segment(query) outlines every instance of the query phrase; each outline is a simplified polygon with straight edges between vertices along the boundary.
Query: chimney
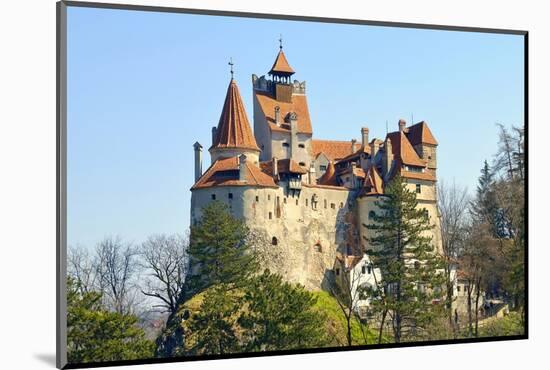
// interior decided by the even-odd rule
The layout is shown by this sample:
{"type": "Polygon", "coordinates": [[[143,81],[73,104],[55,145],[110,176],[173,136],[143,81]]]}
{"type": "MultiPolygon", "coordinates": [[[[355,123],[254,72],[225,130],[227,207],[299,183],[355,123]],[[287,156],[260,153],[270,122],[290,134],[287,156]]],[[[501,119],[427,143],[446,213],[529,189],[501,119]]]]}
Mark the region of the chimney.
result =
{"type": "Polygon", "coordinates": [[[355,149],[357,140],[356,139],[352,139],[351,142],[351,152],[354,153],[355,153],[356,150],[355,149]]]}
{"type": "Polygon", "coordinates": [[[276,157],[273,157],[272,160],[272,170],[273,178],[277,180],[278,180],[278,161],[276,157]]]}
{"type": "Polygon", "coordinates": [[[242,154],[238,157],[239,161],[239,181],[246,181],[246,168],[247,156],[244,154],[242,154]]]}
{"type": "Polygon", "coordinates": [[[400,132],[404,132],[405,130],[406,125],[406,121],[404,119],[400,119],[398,123],[399,129],[400,132]]]}
{"type": "Polygon", "coordinates": [[[217,131],[217,127],[215,126],[213,127],[212,128],[212,147],[215,144],[216,140],[217,131]]]}
{"type": "Polygon", "coordinates": [[[298,146],[297,133],[297,120],[298,118],[296,113],[294,112],[290,112],[289,114],[290,128],[291,129],[290,148],[291,149],[290,156],[291,160],[297,154],[298,150],[297,151],[298,146]]]}
{"type": "Polygon", "coordinates": [[[310,166],[308,174],[308,182],[311,186],[312,185],[316,184],[316,174],[315,165],[313,161],[310,164],[310,166]]]}
{"type": "Polygon", "coordinates": [[[280,126],[280,108],[281,107],[277,106],[274,108],[274,112],[275,122],[277,126],[280,126]]]}
{"type": "Polygon", "coordinates": [[[194,148],[195,169],[195,183],[202,175],[202,147],[200,143],[196,142],[193,146],[194,148]]]}
{"type": "Polygon", "coordinates": [[[387,177],[391,169],[392,164],[393,160],[393,155],[391,141],[387,136],[385,143],[384,167],[385,176],[387,177]]]}
{"type": "Polygon", "coordinates": [[[362,145],[365,149],[369,144],[369,130],[367,127],[363,127],[362,129],[361,127],[362,145]]]}
{"type": "Polygon", "coordinates": [[[374,161],[374,159],[379,149],[379,144],[378,140],[375,139],[374,138],[370,144],[371,159],[374,161]]]}

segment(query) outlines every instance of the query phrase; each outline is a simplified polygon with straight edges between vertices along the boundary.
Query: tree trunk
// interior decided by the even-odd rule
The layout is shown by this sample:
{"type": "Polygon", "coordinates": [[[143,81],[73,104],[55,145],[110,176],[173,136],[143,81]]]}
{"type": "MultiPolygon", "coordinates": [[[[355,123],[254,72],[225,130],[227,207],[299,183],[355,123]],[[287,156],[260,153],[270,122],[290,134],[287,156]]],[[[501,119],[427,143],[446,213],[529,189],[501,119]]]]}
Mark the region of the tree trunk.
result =
{"type": "Polygon", "coordinates": [[[467,297],[468,319],[468,336],[471,337],[473,332],[472,324],[473,318],[472,320],[471,300],[472,299],[471,295],[472,291],[471,286],[471,282],[469,281],[468,280],[467,297]]]}
{"type": "Polygon", "coordinates": [[[378,344],[380,344],[382,339],[382,335],[385,322],[386,317],[388,310],[386,309],[384,309],[382,316],[382,318],[379,329],[378,338],[378,344]]]}
{"type": "Polygon", "coordinates": [[[481,277],[478,277],[475,288],[476,290],[475,309],[475,337],[478,337],[478,323],[479,321],[478,312],[480,293],[481,277]]]}

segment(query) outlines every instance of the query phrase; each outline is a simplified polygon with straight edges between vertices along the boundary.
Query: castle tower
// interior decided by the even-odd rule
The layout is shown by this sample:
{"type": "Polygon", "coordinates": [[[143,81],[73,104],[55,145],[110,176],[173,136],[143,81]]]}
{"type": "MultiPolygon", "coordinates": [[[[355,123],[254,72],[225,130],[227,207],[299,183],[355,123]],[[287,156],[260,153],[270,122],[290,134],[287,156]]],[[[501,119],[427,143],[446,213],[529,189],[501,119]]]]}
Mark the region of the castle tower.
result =
{"type": "Polygon", "coordinates": [[[312,130],[305,92],[305,82],[290,81],[295,72],[289,63],[283,50],[281,38],[280,40],[279,51],[271,68],[268,73],[269,78],[263,76],[252,75],[254,106],[254,133],[256,140],[262,151],[260,155],[260,161],[268,161],[273,158],[284,159],[291,159],[300,165],[305,171],[309,170],[311,162],[311,144],[312,130]]]}
{"type": "Polygon", "coordinates": [[[228,87],[224,104],[217,128],[213,132],[213,143],[209,150],[213,164],[217,159],[235,157],[245,154],[249,162],[258,165],[260,150],[253,135],[239,91],[236,81],[232,77],[228,87]]]}

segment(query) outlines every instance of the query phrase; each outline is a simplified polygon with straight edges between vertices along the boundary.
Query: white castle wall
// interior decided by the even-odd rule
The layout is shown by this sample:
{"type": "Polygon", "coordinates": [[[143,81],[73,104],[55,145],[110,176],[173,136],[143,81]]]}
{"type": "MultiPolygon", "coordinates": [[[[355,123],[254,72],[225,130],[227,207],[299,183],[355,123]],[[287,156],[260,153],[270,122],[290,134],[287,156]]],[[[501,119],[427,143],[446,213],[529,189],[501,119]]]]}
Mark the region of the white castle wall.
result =
{"type": "Polygon", "coordinates": [[[309,290],[318,290],[327,284],[331,276],[337,250],[341,252],[345,251],[346,232],[354,226],[350,223],[348,201],[351,192],[344,190],[303,186],[299,196],[288,196],[284,189],[285,183],[281,182],[282,188],[222,187],[193,190],[191,212],[192,221],[201,218],[200,209],[212,201],[212,193],[219,200],[229,205],[234,216],[245,220],[256,238],[258,250],[263,266],[283,276],[285,280],[302,284],[309,290]],[[316,206],[312,205],[312,200],[317,199],[316,206]],[[276,238],[276,246],[271,242],[276,238]],[[228,199],[231,192],[233,199],[228,199]]]}

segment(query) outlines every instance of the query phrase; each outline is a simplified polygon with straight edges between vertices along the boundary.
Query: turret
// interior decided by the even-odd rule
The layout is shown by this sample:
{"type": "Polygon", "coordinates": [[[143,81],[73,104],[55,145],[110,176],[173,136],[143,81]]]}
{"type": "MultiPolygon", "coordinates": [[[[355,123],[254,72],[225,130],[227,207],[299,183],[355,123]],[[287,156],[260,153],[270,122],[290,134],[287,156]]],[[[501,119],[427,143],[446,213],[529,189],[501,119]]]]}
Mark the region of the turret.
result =
{"type": "Polygon", "coordinates": [[[213,136],[213,143],[210,149],[212,163],[221,158],[226,158],[238,156],[242,154],[246,154],[250,162],[258,166],[258,159],[260,151],[250,126],[241,96],[235,80],[232,77],[228,87],[224,104],[217,128],[212,130],[213,136]]]}

